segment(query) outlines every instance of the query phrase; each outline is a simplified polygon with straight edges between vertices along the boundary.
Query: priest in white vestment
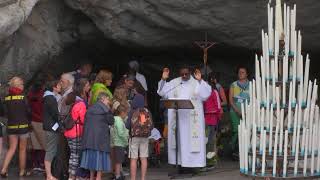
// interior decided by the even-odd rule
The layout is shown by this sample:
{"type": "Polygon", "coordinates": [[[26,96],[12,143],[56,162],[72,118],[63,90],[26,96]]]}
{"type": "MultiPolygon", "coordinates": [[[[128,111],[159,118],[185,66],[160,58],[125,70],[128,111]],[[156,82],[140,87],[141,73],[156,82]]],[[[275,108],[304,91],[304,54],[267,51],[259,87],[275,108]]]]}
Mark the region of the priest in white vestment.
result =
{"type": "Polygon", "coordinates": [[[182,167],[189,167],[193,168],[198,167],[205,167],[206,165],[205,123],[203,109],[203,102],[211,95],[211,87],[202,79],[200,70],[195,71],[194,77],[191,76],[190,69],[186,67],[180,68],[180,77],[174,79],[169,82],[166,82],[169,76],[169,69],[165,68],[163,71],[162,78],[158,84],[158,94],[165,99],[187,99],[191,100],[195,110],[178,110],[179,123],[178,132],[178,143],[175,142],[175,133],[176,117],[175,110],[169,109],[168,112],[168,158],[169,164],[176,165],[176,143],[178,146],[178,164],[182,167]]]}

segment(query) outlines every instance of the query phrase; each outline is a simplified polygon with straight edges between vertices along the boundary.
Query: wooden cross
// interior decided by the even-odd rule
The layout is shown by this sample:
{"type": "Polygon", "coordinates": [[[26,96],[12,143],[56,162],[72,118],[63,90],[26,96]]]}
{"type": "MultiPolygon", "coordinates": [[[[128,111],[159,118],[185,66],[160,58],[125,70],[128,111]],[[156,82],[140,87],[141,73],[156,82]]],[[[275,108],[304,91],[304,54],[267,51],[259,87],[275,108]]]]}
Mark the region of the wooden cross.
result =
{"type": "Polygon", "coordinates": [[[205,71],[204,76],[205,74],[205,79],[207,79],[207,69],[208,53],[208,49],[217,44],[216,42],[211,42],[207,40],[207,33],[205,33],[205,41],[195,41],[195,44],[203,50],[203,59],[205,71]]]}
{"type": "Polygon", "coordinates": [[[207,65],[208,53],[208,49],[215,45],[216,44],[218,43],[214,42],[211,42],[207,40],[207,33],[205,33],[205,41],[195,41],[195,44],[203,50],[203,57],[204,65],[207,65]]]}

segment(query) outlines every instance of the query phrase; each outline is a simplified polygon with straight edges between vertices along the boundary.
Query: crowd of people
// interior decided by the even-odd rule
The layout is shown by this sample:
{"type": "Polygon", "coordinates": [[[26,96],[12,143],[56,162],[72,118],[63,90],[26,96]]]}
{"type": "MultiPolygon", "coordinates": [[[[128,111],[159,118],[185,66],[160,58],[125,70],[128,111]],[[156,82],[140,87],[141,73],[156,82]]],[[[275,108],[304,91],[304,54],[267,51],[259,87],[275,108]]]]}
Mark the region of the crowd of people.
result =
{"type": "MultiPolygon", "coordinates": [[[[147,104],[147,93],[148,89],[145,77],[139,73],[139,64],[133,60],[129,65],[129,70],[117,84],[112,94],[109,88],[113,79],[113,75],[111,71],[102,68],[93,78],[91,63],[85,63],[76,71],[62,74],[58,79],[38,79],[32,86],[25,95],[24,79],[17,76],[10,79],[9,84],[8,95],[3,100],[3,114],[8,120],[6,124],[6,133],[8,137],[8,147],[0,173],[2,178],[8,177],[8,168],[18,148],[19,162],[19,176],[30,176],[27,165],[27,149],[30,139],[32,147],[31,156],[31,167],[37,171],[45,170],[46,180],[87,178],[91,180],[95,179],[101,180],[103,172],[113,173],[113,179],[124,179],[122,165],[128,156],[130,160],[130,180],[136,180],[138,159],[141,167],[141,179],[145,180],[147,171],[149,151],[149,139],[154,129],[152,116],[147,104]]],[[[218,125],[223,113],[223,107],[228,104],[224,89],[217,81],[216,73],[210,73],[207,81],[203,81],[200,70],[196,70],[193,75],[188,67],[180,67],[180,77],[168,82],[170,69],[165,68],[159,83],[158,94],[164,98],[190,98],[196,110],[180,110],[179,119],[183,119],[179,125],[180,140],[171,144],[174,133],[174,116],[172,110],[166,111],[168,119],[168,124],[165,129],[168,139],[169,164],[175,164],[175,146],[179,145],[179,164],[183,167],[204,167],[206,163],[205,156],[209,159],[216,156],[216,135],[218,125]],[[186,119],[190,119],[190,123],[186,123],[186,119]],[[205,136],[205,128],[207,132],[205,136]]],[[[239,80],[232,84],[229,93],[230,113],[233,133],[232,144],[236,144],[237,128],[241,114],[239,104],[248,99],[248,82],[247,77],[248,73],[246,68],[240,67],[238,71],[239,80]]],[[[2,147],[2,133],[1,131],[0,146],[0,154],[2,147]]],[[[233,146],[235,153],[237,146],[233,146]]]]}

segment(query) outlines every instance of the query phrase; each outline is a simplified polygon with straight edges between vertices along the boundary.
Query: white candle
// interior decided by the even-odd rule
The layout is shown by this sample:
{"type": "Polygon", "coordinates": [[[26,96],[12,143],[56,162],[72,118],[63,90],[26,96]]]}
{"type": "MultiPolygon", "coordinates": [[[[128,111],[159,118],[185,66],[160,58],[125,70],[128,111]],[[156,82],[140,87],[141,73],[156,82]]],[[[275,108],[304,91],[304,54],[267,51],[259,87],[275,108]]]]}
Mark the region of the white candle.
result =
{"type": "Polygon", "coordinates": [[[284,108],[286,104],[286,84],[284,80],[282,83],[282,104],[284,108]]]}
{"type": "MultiPolygon", "coordinates": [[[[315,79],[313,87],[312,96],[312,100],[311,100],[314,104],[316,101],[317,97],[318,85],[315,83],[317,82],[316,79],[315,79]]],[[[309,102],[309,98],[308,96],[308,100],[309,102]]]]}
{"type": "Polygon", "coordinates": [[[241,117],[242,115],[241,119],[245,122],[246,122],[246,117],[244,111],[245,113],[244,105],[245,104],[241,103],[241,117]]]}
{"type": "Polygon", "coordinates": [[[266,80],[264,79],[265,78],[261,79],[261,86],[263,99],[263,103],[265,106],[267,102],[266,91],[266,82],[265,84],[266,80]]]}
{"type": "MultiPolygon", "coordinates": [[[[261,83],[265,83],[264,82],[266,78],[266,74],[265,69],[266,71],[265,65],[265,61],[263,56],[261,56],[260,61],[261,72],[261,76],[262,80],[261,78],[261,83]]],[[[263,85],[262,88],[264,87],[263,85]]]]}
{"type": "Polygon", "coordinates": [[[244,132],[245,137],[244,144],[245,148],[244,152],[245,154],[244,158],[245,156],[244,162],[245,160],[245,172],[247,175],[248,171],[248,150],[249,140],[248,133],[248,129],[245,129],[244,132]]]}
{"type": "Polygon", "coordinates": [[[259,61],[258,58],[257,53],[255,56],[255,78],[257,79],[260,75],[259,61]]]}
{"type": "Polygon", "coordinates": [[[256,130],[256,126],[254,122],[253,127],[252,131],[253,129],[252,137],[252,145],[253,143],[252,148],[252,154],[253,152],[252,161],[252,175],[255,175],[255,171],[257,171],[255,169],[256,165],[255,167],[256,163],[256,135],[257,137],[256,130]]]}
{"type": "Polygon", "coordinates": [[[261,108],[261,117],[260,115],[261,119],[261,126],[260,131],[262,132],[264,130],[265,124],[265,109],[263,108],[261,108]]]}
{"type": "Polygon", "coordinates": [[[284,5],[283,10],[284,20],[284,24],[283,22],[284,26],[284,35],[286,38],[287,34],[287,12],[286,11],[287,7],[285,2],[284,5]]]}
{"type": "Polygon", "coordinates": [[[304,96],[303,101],[306,102],[307,98],[308,83],[309,81],[309,75],[310,61],[308,53],[307,55],[305,64],[304,79],[304,96]]]}
{"type": "MultiPolygon", "coordinates": [[[[292,88],[293,86],[292,91],[292,103],[296,103],[296,78],[295,73],[294,71],[292,82],[293,83],[292,88]]],[[[294,65],[295,67],[295,63],[293,63],[294,65]]]]}
{"type": "Polygon", "coordinates": [[[295,31],[296,27],[296,3],[294,6],[293,13],[294,11],[293,16],[293,28],[295,31]]]}
{"type": "MultiPolygon", "coordinates": [[[[261,125],[262,123],[260,130],[261,134],[259,135],[261,135],[264,129],[265,121],[264,122],[265,116],[265,110],[263,107],[261,110],[261,125]]],[[[259,151],[261,155],[262,153],[262,147],[263,149],[262,143],[260,143],[260,146],[259,151]]],[[[261,142],[261,138],[260,141],[261,142]]]]}
{"type": "Polygon", "coordinates": [[[270,104],[270,84],[268,80],[266,81],[267,85],[267,89],[266,87],[267,95],[267,102],[266,100],[267,106],[270,104]]]}
{"type": "Polygon", "coordinates": [[[271,10],[270,3],[268,3],[268,9],[267,7],[268,14],[267,12],[268,16],[268,33],[272,32],[271,31],[272,26],[271,19],[271,10]]]}
{"type": "Polygon", "coordinates": [[[243,142],[242,149],[243,164],[243,171],[245,174],[245,167],[246,161],[245,157],[246,157],[245,153],[246,141],[245,130],[246,126],[243,122],[242,127],[242,135],[243,133],[242,138],[242,144],[243,142]]]}
{"type": "Polygon", "coordinates": [[[303,127],[302,141],[301,148],[301,156],[304,156],[305,152],[305,147],[306,149],[305,145],[306,147],[305,141],[306,143],[306,139],[307,135],[306,137],[307,129],[304,125],[303,127]]]}
{"type": "MultiPolygon", "coordinates": [[[[252,81],[252,87],[253,85],[252,90],[252,94],[253,98],[251,99],[252,103],[252,118],[251,125],[253,125],[253,123],[256,123],[256,83],[254,79],[252,81]]],[[[251,127],[253,126],[248,126],[251,127]]]]}
{"type": "Polygon", "coordinates": [[[272,25],[270,29],[269,27],[270,32],[268,32],[269,36],[269,52],[272,54],[274,51],[274,35],[273,20],[273,13],[274,15],[273,10],[273,9],[271,6],[270,11],[271,21],[271,25],[272,25]]]}
{"type": "Polygon", "coordinates": [[[284,125],[283,127],[284,119],[284,109],[281,109],[280,116],[280,130],[279,134],[280,132],[279,145],[279,153],[282,154],[283,152],[283,133],[284,125]]]}
{"type": "Polygon", "coordinates": [[[261,80],[260,76],[258,77],[257,78],[256,84],[257,92],[257,106],[255,106],[259,109],[260,108],[261,100],[261,80]]]}
{"type": "MultiPolygon", "coordinates": [[[[307,114],[306,119],[307,120],[306,122],[306,126],[310,126],[309,127],[310,130],[314,124],[314,116],[315,108],[315,104],[312,104],[311,107],[310,112],[309,114],[307,110],[307,114]]],[[[305,109],[308,110],[308,109],[309,108],[305,109]]]]}
{"type": "Polygon", "coordinates": [[[286,32],[287,36],[286,34],[286,40],[287,38],[286,43],[287,47],[285,48],[287,48],[286,53],[287,54],[289,53],[290,37],[290,8],[288,5],[287,10],[287,25],[286,32]]]}
{"type": "Polygon", "coordinates": [[[245,114],[246,120],[244,125],[247,127],[248,121],[250,120],[247,120],[251,117],[247,117],[251,114],[249,113],[250,105],[248,105],[248,101],[246,100],[245,100],[245,107],[244,105],[245,109],[245,114]]]}
{"type": "MultiPolygon", "coordinates": [[[[317,155],[317,173],[320,173],[320,144],[317,140],[317,152],[318,150],[317,155]]],[[[320,130],[319,115],[319,108],[320,107],[316,106],[316,113],[315,117],[318,122],[318,137],[316,138],[319,138],[319,134],[320,134],[319,130],[320,130]]]]}
{"type": "Polygon", "coordinates": [[[263,141],[263,148],[262,161],[262,165],[261,176],[264,176],[265,174],[265,166],[266,152],[266,130],[264,130],[262,134],[263,134],[263,139],[262,137],[263,141]]]}
{"type": "Polygon", "coordinates": [[[286,177],[287,175],[287,163],[288,147],[288,130],[285,131],[285,135],[284,150],[284,156],[283,171],[283,177],[286,177]]]}
{"type": "Polygon", "coordinates": [[[292,82],[290,82],[289,89],[289,94],[288,109],[288,122],[287,127],[289,131],[291,131],[290,128],[291,130],[292,115],[291,116],[292,112],[291,106],[292,98],[292,82]]]}
{"type": "Polygon", "coordinates": [[[312,147],[312,138],[314,131],[313,132],[313,127],[311,124],[311,128],[308,129],[310,129],[310,133],[307,135],[309,136],[308,139],[308,151],[305,152],[308,153],[308,155],[311,155],[312,147]]]}
{"type": "Polygon", "coordinates": [[[293,54],[294,53],[293,65],[292,69],[293,67],[293,71],[292,74],[293,72],[292,76],[293,74],[293,79],[295,79],[297,74],[297,66],[296,62],[297,64],[297,60],[296,56],[297,58],[296,45],[297,37],[297,33],[298,32],[294,31],[292,33],[292,47],[293,45],[292,50],[293,54]]]}
{"type": "MultiPolygon", "coordinates": [[[[305,148],[306,151],[304,155],[304,162],[303,171],[303,175],[306,176],[307,174],[307,163],[308,157],[307,159],[308,153],[307,154],[308,148],[308,144],[304,144],[306,145],[306,150],[305,148]]],[[[306,131],[307,137],[306,135],[307,139],[306,137],[307,140],[306,143],[308,143],[308,139],[310,131],[309,130],[308,128],[306,131]]]]}
{"type": "Polygon", "coordinates": [[[281,110],[280,109],[280,88],[279,87],[275,87],[275,96],[277,107],[277,109],[281,110]]]}
{"type": "Polygon", "coordinates": [[[312,82],[310,80],[308,85],[307,100],[307,107],[310,107],[311,105],[311,96],[314,91],[312,93],[312,88],[316,87],[314,86],[312,86],[312,82]]]}
{"type": "Polygon", "coordinates": [[[299,30],[298,35],[298,43],[297,52],[298,66],[299,64],[298,71],[298,77],[301,78],[302,78],[303,72],[303,59],[301,55],[301,48],[302,40],[301,33],[299,30]]]}
{"type": "MultiPolygon", "coordinates": [[[[266,43],[267,55],[263,58],[265,58],[265,65],[266,71],[265,69],[266,73],[266,78],[269,79],[270,77],[270,73],[269,68],[270,70],[269,65],[270,67],[269,54],[269,48],[270,50],[269,45],[269,41],[266,41],[266,43]]],[[[265,39],[270,39],[268,35],[267,34],[265,39]]]]}
{"type": "Polygon", "coordinates": [[[292,10],[291,11],[291,30],[295,30],[296,22],[296,5],[294,5],[294,9],[292,10]]]}
{"type": "Polygon", "coordinates": [[[276,31],[280,32],[279,33],[278,40],[280,35],[281,37],[283,34],[283,22],[282,15],[281,0],[277,0],[276,2],[275,17],[275,27],[276,31]]]}
{"type": "Polygon", "coordinates": [[[304,85],[300,84],[298,86],[299,90],[298,91],[299,96],[298,94],[299,101],[299,105],[300,103],[302,106],[302,102],[303,96],[302,98],[303,94],[303,86],[304,85]]]}
{"type": "Polygon", "coordinates": [[[242,173],[244,168],[243,157],[243,153],[242,149],[243,150],[242,146],[244,145],[243,141],[243,137],[242,126],[243,121],[240,121],[240,124],[238,126],[238,135],[239,145],[238,143],[239,147],[239,156],[240,172],[242,173]]]}
{"type": "Polygon", "coordinates": [[[279,80],[279,76],[278,78],[279,74],[279,68],[278,57],[278,53],[275,57],[275,80],[278,81],[279,80]]]}
{"type": "MultiPolygon", "coordinates": [[[[274,50],[275,48],[274,53],[275,51],[274,55],[275,57],[278,56],[279,52],[279,36],[280,34],[278,30],[277,32],[277,28],[274,32],[275,34],[274,33],[275,39],[275,43],[274,48],[275,46],[274,50]]],[[[275,60],[277,60],[276,57],[275,60]]]]}
{"type": "Polygon", "coordinates": [[[295,109],[294,120],[293,133],[292,148],[292,153],[294,156],[295,152],[296,143],[297,127],[298,111],[298,106],[296,106],[295,109]]]}
{"type": "MultiPolygon", "coordinates": [[[[320,129],[319,114],[319,108],[317,105],[315,108],[315,120],[316,124],[315,122],[317,129],[318,127],[317,132],[317,138],[319,138],[320,134],[320,129]]],[[[316,141],[316,146],[317,148],[320,142],[318,141],[316,141]]],[[[316,149],[316,154],[319,155],[320,151],[319,153],[318,149],[316,149]]]]}
{"type": "Polygon", "coordinates": [[[272,103],[276,104],[275,87],[276,89],[275,82],[275,71],[274,66],[275,68],[275,63],[273,59],[271,62],[272,71],[271,69],[272,77],[272,103]]]}
{"type": "Polygon", "coordinates": [[[311,175],[314,175],[314,171],[315,157],[315,144],[317,143],[315,143],[317,139],[315,138],[317,138],[316,135],[317,131],[316,133],[316,126],[313,126],[313,131],[312,142],[312,146],[311,161],[311,175]]]}
{"type": "MultiPolygon", "coordinates": [[[[276,176],[277,157],[278,149],[277,151],[278,143],[278,135],[279,131],[280,117],[279,119],[280,115],[280,113],[279,115],[277,110],[277,119],[276,123],[275,138],[274,144],[273,159],[273,176],[276,176]]],[[[269,145],[269,149],[270,151],[270,147],[269,145]]]]}
{"type": "Polygon", "coordinates": [[[273,104],[271,104],[270,112],[269,117],[269,121],[270,125],[269,127],[270,131],[269,136],[269,155],[273,154],[272,153],[272,147],[273,131],[273,104]]]}
{"type": "Polygon", "coordinates": [[[264,57],[265,55],[265,39],[264,35],[265,37],[264,31],[262,28],[261,38],[262,36],[262,53],[264,57]]]}
{"type": "MultiPolygon", "coordinates": [[[[299,153],[300,137],[300,125],[298,125],[297,132],[297,136],[295,146],[295,155],[294,170],[294,176],[297,176],[298,168],[298,164],[299,160],[298,157],[299,153]]],[[[301,120],[301,105],[299,105],[298,121],[298,124],[300,124],[301,120]]]]}

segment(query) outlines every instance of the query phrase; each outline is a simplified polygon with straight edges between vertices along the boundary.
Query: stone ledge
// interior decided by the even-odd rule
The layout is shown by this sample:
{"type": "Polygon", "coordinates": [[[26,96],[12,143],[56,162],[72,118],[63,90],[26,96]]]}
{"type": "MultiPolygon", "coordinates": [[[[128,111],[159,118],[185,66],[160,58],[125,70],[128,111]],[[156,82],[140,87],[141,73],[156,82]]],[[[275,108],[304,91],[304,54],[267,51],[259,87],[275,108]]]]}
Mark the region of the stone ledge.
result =
{"type": "Polygon", "coordinates": [[[19,0],[0,0],[0,8],[13,4],[17,2],[19,0]]]}

